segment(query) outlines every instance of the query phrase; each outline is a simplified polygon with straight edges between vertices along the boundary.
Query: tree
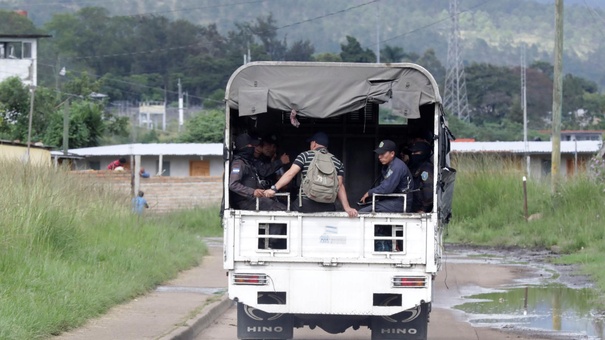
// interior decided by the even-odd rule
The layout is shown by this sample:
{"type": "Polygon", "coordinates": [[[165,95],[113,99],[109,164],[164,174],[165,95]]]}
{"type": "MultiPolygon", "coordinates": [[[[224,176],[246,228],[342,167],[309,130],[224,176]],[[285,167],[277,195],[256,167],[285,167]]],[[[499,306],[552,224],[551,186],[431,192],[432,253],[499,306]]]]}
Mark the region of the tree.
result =
{"type": "MultiPolygon", "coordinates": [[[[30,97],[30,90],[16,77],[11,77],[0,83],[0,132],[5,138],[25,141],[27,139],[29,127],[30,97]]],[[[40,140],[43,136],[51,113],[56,110],[55,105],[55,96],[54,92],[42,87],[38,87],[35,92],[35,101],[32,119],[32,128],[31,133],[32,141],[40,140]]]]}
{"type": "Polygon", "coordinates": [[[185,133],[179,138],[181,142],[189,143],[194,142],[196,143],[211,142],[215,143],[224,141],[225,116],[223,111],[217,110],[212,110],[205,112],[201,112],[195,115],[186,122],[185,127],[185,133]]]}
{"type": "MultiPolygon", "coordinates": [[[[103,111],[102,104],[86,100],[74,100],[69,107],[69,133],[68,142],[70,148],[77,148],[98,146],[106,127],[103,121],[103,111]]],[[[45,135],[44,142],[49,145],[56,146],[62,145],[63,135],[63,112],[57,111],[52,114],[48,128],[45,135]]]]}
{"type": "Polygon", "coordinates": [[[479,126],[485,123],[493,121],[499,121],[506,117],[510,112],[513,105],[513,99],[520,91],[520,75],[509,68],[504,66],[497,66],[489,64],[479,64],[475,63],[465,68],[467,77],[466,80],[469,105],[471,108],[471,120],[479,126]]]}
{"type": "Polygon", "coordinates": [[[37,34],[42,32],[34,26],[32,21],[25,16],[19,14],[15,12],[11,11],[0,10],[0,31],[4,34],[37,34]]]}
{"type": "Polygon", "coordinates": [[[368,49],[363,50],[363,49],[357,39],[351,36],[346,36],[347,42],[346,44],[341,44],[341,50],[340,55],[343,62],[349,62],[370,63],[376,61],[376,56],[372,50],[368,49]]]}
{"type": "Polygon", "coordinates": [[[285,55],[285,61],[313,61],[313,54],[315,50],[313,46],[309,40],[304,41],[300,40],[294,43],[287,51],[285,55]]]}
{"type": "Polygon", "coordinates": [[[335,53],[321,53],[319,54],[318,54],[314,57],[315,61],[322,62],[342,62],[342,59],[340,55],[335,53]]]}
{"type": "Polygon", "coordinates": [[[429,49],[424,52],[424,54],[414,61],[416,63],[422,66],[428,70],[433,76],[437,82],[437,83],[441,84],[445,82],[446,69],[445,69],[437,57],[435,52],[433,49],[429,49]]]}
{"type": "Polygon", "coordinates": [[[224,108],[224,106],[225,90],[221,88],[222,89],[218,89],[211,94],[205,99],[204,98],[203,104],[204,108],[209,109],[217,109],[224,108]]]}
{"type": "Polygon", "coordinates": [[[406,56],[406,54],[403,49],[404,48],[391,46],[387,44],[387,45],[380,50],[381,62],[388,63],[398,63],[403,61],[406,56]]]}
{"type": "MultiPolygon", "coordinates": [[[[253,37],[257,37],[261,42],[265,52],[268,56],[269,60],[280,61],[284,60],[286,55],[287,45],[285,41],[280,41],[277,37],[277,28],[275,20],[271,12],[268,16],[264,17],[260,16],[256,18],[256,22],[254,24],[250,23],[238,24],[239,29],[248,32],[253,37]]],[[[255,60],[261,60],[257,56],[255,60]]]]}
{"type": "Polygon", "coordinates": [[[0,103],[2,103],[2,110],[0,114],[2,118],[2,125],[0,125],[0,131],[11,134],[15,124],[19,121],[21,116],[27,114],[29,110],[29,92],[18,77],[11,77],[0,83],[0,103]]]}

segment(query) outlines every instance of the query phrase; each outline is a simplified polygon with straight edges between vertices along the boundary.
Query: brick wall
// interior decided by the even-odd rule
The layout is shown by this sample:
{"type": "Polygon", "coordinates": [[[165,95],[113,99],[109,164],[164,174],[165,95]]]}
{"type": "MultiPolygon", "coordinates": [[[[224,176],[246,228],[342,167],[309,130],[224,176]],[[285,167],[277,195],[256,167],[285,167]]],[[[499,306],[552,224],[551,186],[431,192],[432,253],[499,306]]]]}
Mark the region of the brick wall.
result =
{"type": "MultiPolygon", "coordinates": [[[[222,197],[222,177],[217,176],[203,177],[168,177],[156,176],[158,177],[144,178],[140,178],[140,189],[146,194],[144,195],[150,206],[150,212],[166,212],[181,209],[190,209],[196,207],[210,206],[220,204],[222,197]]],[[[110,186],[123,193],[129,194],[131,190],[131,178],[130,173],[101,170],[102,171],[72,171],[71,173],[77,176],[83,177],[93,182],[110,186]]]]}

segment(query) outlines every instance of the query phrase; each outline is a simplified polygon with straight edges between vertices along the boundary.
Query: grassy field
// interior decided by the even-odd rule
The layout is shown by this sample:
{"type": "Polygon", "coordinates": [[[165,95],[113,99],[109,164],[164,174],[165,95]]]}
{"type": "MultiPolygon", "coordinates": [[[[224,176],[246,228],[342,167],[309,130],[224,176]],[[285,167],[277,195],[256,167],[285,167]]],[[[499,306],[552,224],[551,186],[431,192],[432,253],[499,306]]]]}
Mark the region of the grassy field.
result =
{"type": "Polygon", "coordinates": [[[90,318],[103,313],[112,306],[146,292],[158,284],[176,276],[179,271],[199,263],[207,250],[200,237],[220,235],[221,231],[218,209],[202,209],[160,216],[147,216],[139,218],[131,213],[130,198],[69,176],[66,172],[43,168],[31,168],[3,163],[0,167],[0,185],[3,189],[0,202],[0,339],[42,339],[78,326],[90,318]]]}
{"type": "Polygon", "coordinates": [[[592,275],[600,290],[605,292],[605,273],[600,269],[605,258],[605,183],[598,183],[582,175],[562,180],[558,194],[551,194],[551,183],[549,178],[542,181],[528,180],[527,185],[529,214],[536,217],[530,221],[525,221],[523,206],[523,171],[509,159],[494,156],[457,159],[453,160],[458,171],[457,176],[453,209],[453,219],[449,226],[446,241],[458,243],[498,246],[514,246],[557,250],[564,254],[560,261],[571,263],[580,263],[586,272],[592,275]]]}

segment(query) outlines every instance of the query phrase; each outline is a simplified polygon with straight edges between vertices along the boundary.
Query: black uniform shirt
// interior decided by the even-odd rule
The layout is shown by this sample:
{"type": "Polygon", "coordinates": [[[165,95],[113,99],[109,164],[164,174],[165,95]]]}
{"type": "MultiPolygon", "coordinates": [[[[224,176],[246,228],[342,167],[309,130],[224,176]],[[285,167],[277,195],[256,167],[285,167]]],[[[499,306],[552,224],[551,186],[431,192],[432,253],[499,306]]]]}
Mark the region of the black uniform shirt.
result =
{"type": "Polygon", "coordinates": [[[415,189],[413,200],[413,208],[414,212],[420,211],[427,212],[432,211],[433,205],[433,163],[430,161],[426,161],[419,166],[413,173],[415,189]]]}
{"type": "Polygon", "coordinates": [[[394,158],[390,163],[382,167],[382,175],[383,179],[378,186],[377,186],[367,191],[369,195],[380,194],[403,193],[411,189],[411,174],[406,164],[400,158],[394,158]]]}
{"type": "Polygon", "coordinates": [[[236,200],[249,199],[254,197],[254,191],[259,188],[259,180],[257,171],[255,167],[250,165],[247,160],[236,156],[232,162],[229,183],[229,190],[237,195],[239,197],[234,197],[236,200]]]}

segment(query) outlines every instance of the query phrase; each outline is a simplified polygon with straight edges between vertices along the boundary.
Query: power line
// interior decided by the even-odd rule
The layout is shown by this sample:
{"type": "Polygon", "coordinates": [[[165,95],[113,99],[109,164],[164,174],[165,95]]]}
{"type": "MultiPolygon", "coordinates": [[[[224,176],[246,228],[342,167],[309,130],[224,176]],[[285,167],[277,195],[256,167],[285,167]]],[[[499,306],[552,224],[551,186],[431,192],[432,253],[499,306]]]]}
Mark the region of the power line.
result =
{"type": "MultiPolygon", "coordinates": [[[[167,51],[183,49],[190,48],[188,47],[203,46],[212,47],[213,45],[206,42],[202,42],[198,43],[171,47],[152,49],[152,50],[132,52],[123,53],[119,53],[96,55],[85,56],[79,57],[67,57],[63,59],[70,60],[93,59],[100,58],[115,57],[136,55],[153,53],[167,51]]],[[[278,30],[321,19],[339,14],[341,14],[349,11],[355,9],[375,3],[381,0],[374,0],[359,5],[353,6],[334,12],[329,13],[319,16],[282,26],[275,28],[278,30]]],[[[264,2],[262,1],[255,1],[258,2],[264,2]]],[[[237,4],[243,4],[241,3],[234,3],[237,4]]]]}
{"type": "MultiPolygon", "coordinates": [[[[438,24],[445,21],[453,19],[452,18],[451,12],[448,17],[441,19],[431,23],[412,30],[405,33],[382,40],[381,43],[400,38],[405,36],[416,32],[427,28],[438,24]]],[[[475,9],[493,1],[495,0],[488,0],[481,3],[479,4],[462,11],[459,12],[459,14],[465,13],[475,9]]]]}
{"type": "Polygon", "coordinates": [[[250,1],[231,3],[227,4],[215,5],[208,5],[196,7],[178,9],[172,10],[152,12],[134,13],[135,14],[123,15],[126,16],[139,16],[170,13],[199,10],[205,9],[224,7],[228,7],[237,5],[261,3],[269,1],[276,1],[274,0],[257,0],[255,1],[250,1]]]}
{"type": "MultiPolygon", "coordinates": [[[[86,73],[91,76],[97,79],[97,80],[102,78],[107,80],[126,84],[131,85],[139,86],[145,88],[162,91],[166,91],[167,93],[174,94],[178,94],[178,92],[169,90],[163,88],[150,86],[139,83],[131,82],[115,78],[107,77],[89,73],[86,71],[69,70],[72,72],[81,74],[86,73]]],[[[206,100],[219,103],[225,103],[222,101],[216,100],[209,98],[205,98],[192,95],[188,96],[192,98],[198,99],[202,101],[206,100]]],[[[46,64],[39,62],[38,65],[46,66],[54,69],[54,65],[46,64]]],[[[138,94],[138,93],[126,90],[121,89],[118,91],[134,94],[138,94]]]]}
{"type": "Polygon", "coordinates": [[[297,22],[279,27],[278,26],[277,30],[294,26],[305,23],[310,22],[321,19],[339,14],[341,14],[349,11],[355,9],[372,4],[373,3],[379,2],[381,0],[375,0],[368,2],[358,5],[350,7],[334,12],[328,13],[323,15],[308,19],[297,22]]]}

